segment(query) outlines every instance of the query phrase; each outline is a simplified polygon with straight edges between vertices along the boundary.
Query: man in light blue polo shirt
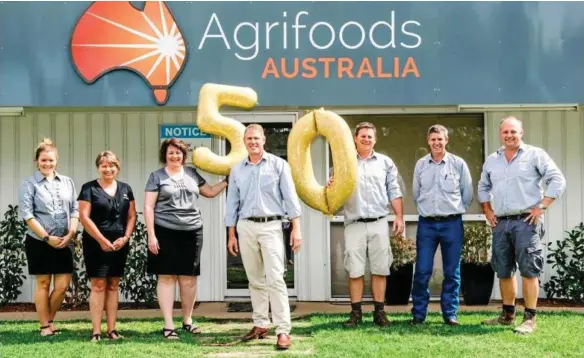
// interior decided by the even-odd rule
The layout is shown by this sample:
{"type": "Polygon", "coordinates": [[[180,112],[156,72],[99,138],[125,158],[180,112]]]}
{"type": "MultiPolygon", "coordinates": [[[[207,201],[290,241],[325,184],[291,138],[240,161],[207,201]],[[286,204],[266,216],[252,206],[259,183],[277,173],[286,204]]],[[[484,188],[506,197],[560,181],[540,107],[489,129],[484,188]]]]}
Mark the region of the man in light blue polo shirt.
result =
{"type": "Polygon", "coordinates": [[[499,279],[503,304],[503,308],[499,317],[484,321],[485,325],[512,325],[515,321],[515,301],[517,290],[517,284],[514,276],[517,266],[522,277],[522,285],[525,304],[525,310],[522,324],[514,329],[515,333],[526,334],[534,332],[536,325],[536,309],[539,292],[539,282],[538,277],[542,271],[545,263],[542,240],[544,235],[543,220],[543,212],[565,192],[566,184],[564,176],[550,157],[543,149],[528,145],[522,141],[523,131],[522,122],[514,117],[506,117],[500,123],[500,141],[503,146],[486,159],[478,186],[478,195],[487,219],[493,228],[493,239],[491,264],[499,279]],[[545,193],[542,187],[542,182],[546,184],[545,193]]]}
{"type": "Polygon", "coordinates": [[[442,256],[444,277],[441,295],[441,306],[444,322],[449,325],[458,325],[457,316],[459,305],[460,273],[460,261],[463,242],[463,226],[462,215],[471,204],[473,197],[472,179],[467,163],[461,158],[445,150],[448,140],[448,131],[443,125],[433,125],[428,129],[427,137],[430,153],[418,160],[414,169],[413,188],[413,197],[419,216],[417,235],[417,253],[412,294],[413,303],[411,324],[422,324],[426,317],[430,294],[428,286],[433,270],[434,258],[438,245],[440,245],[442,256]]]}
{"type": "Polygon", "coordinates": [[[282,218],[287,217],[292,223],[290,242],[293,251],[297,252],[301,244],[301,233],[300,222],[301,208],[292,177],[289,164],[281,158],[264,151],[265,137],[263,129],[259,124],[250,124],[245,131],[244,140],[249,156],[242,161],[234,165],[230,172],[228,190],[225,222],[229,232],[228,250],[234,257],[241,249],[242,260],[248,279],[253,311],[254,327],[243,337],[244,341],[266,337],[270,323],[269,312],[271,306],[272,316],[276,329],[277,341],[276,345],[278,349],[289,349],[291,324],[287,287],[284,279],[285,259],[285,248],[283,242],[282,218]],[[239,246],[236,237],[236,229],[239,239],[239,246]]]}

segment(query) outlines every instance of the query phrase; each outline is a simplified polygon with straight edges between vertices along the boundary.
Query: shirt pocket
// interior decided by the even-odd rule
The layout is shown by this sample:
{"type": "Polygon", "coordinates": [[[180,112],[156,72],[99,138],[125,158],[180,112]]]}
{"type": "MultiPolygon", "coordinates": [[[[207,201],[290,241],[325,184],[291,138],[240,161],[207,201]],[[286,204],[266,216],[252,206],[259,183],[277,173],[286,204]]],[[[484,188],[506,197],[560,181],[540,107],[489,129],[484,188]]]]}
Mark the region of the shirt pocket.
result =
{"type": "Polygon", "coordinates": [[[445,192],[452,193],[456,193],[460,191],[460,177],[456,174],[451,172],[447,172],[445,173],[441,173],[440,176],[440,183],[441,187],[445,192]]]}
{"type": "Polygon", "coordinates": [[[277,172],[273,170],[268,170],[261,173],[260,178],[260,186],[261,188],[270,189],[274,189],[274,188],[277,184],[279,180],[279,176],[277,172]]]}

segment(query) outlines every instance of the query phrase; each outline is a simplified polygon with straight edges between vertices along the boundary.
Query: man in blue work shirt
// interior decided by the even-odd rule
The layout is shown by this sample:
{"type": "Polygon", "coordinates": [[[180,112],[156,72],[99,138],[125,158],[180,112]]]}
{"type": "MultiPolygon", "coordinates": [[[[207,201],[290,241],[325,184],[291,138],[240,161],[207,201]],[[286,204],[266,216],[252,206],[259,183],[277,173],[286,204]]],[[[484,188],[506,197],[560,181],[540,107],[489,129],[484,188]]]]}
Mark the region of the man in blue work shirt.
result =
{"type": "Polygon", "coordinates": [[[234,256],[241,250],[243,264],[248,278],[253,311],[252,318],[255,326],[242,338],[246,341],[266,337],[270,323],[269,310],[271,305],[272,316],[276,329],[277,341],[276,345],[278,349],[289,349],[291,324],[287,287],[284,279],[285,261],[285,248],[283,244],[282,218],[286,217],[291,221],[292,227],[290,242],[293,251],[297,252],[301,244],[301,233],[300,222],[301,208],[292,177],[289,164],[281,158],[264,151],[265,137],[263,129],[259,124],[250,124],[246,129],[244,136],[245,145],[249,154],[247,158],[234,165],[230,172],[227,199],[225,224],[228,228],[228,251],[234,256]],[[239,246],[236,237],[236,229],[239,240],[239,246]]]}
{"type": "Polygon", "coordinates": [[[413,197],[419,216],[417,235],[417,252],[412,296],[413,302],[411,324],[420,324],[425,321],[430,295],[428,286],[433,270],[434,258],[438,245],[440,245],[442,256],[444,277],[441,295],[441,308],[444,322],[449,325],[458,325],[457,316],[459,305],[460,273],[460,261],[463,242],[463,226],[462,215],[471,204],[473,197],[472,180],[467,163],[461,158],[445,150],[449,139],[447,129],[441,125],[433,125],[428,129],[427,137],[430,153],[418,160],[414,169],[413,188],[413,197]]]}
{"type": "Polygon", "coordinates": [[[565,178],[549,155],[543,149],[522,143],[523,130],[522,122],[514,117],[505,117],[500,124],[500,141],[503,146],[486,159],[478,186],[478,196],[487,219],[493,228],[492,266],[500,281],[500,288],[503,301],[503,308],[499,317],[484,321],[484,325],[512,325],[515,321],[515,301],[517,290],[517,285],[514,274],[518,265],[521,276],[525,308],[522,324],[514,329],[515,333],[526,334],[534,332],[536,325],[536,308],[539,291],[539,277],[545,263],[542,240],[544,235],[543,214],[553,201],[561,196],[565,190],[566,184],[565,178]],[[542,186],[542,180],[546,185],[545,195],[542,186]]]}
{"type": "Polygon", "coordinates": [[[386,285],[386,278],[390,273],[390,269],[393,259],[391,251],[388,217],[390,204],[393,208],[396,217],[393,223],[393,231],[394,235],[399,235],[404,231],[402,193],[398,180],[398,169],[392,159],[373,150],[376,142],[376,128],[372,123],[364,122],[357,125],[354,138],[358,156],[358,177],[357,186],[344,207],[344,219],[345,223],[344,238],[345,248],[344,267],[349,275],[349,289],[352,309],[350,317],[343,325],[347,327],[352,327],[362,323],[362,312],[361,303],[364,286],[364,277],[367,259],[369,263],[371,274],[371,287],[374,303],[374,324],[382,327],[391,324],[384,313],[384,305],[386,285]]]}

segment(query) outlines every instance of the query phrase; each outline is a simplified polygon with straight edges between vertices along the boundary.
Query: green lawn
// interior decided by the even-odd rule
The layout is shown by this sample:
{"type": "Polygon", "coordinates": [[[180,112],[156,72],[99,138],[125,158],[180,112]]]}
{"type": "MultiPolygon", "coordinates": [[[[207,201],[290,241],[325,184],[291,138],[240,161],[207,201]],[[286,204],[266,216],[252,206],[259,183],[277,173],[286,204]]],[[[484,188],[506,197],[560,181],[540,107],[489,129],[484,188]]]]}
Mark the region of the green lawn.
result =
{"type": "Polygon", "coordinates": [[[293,346],[288,352],[280,353],[274,350],[275,338],[273,334],[267,339],[244,344],[238,338],[250,328],[250,321],[198,321],[204,333],[194,337],[182,333],[180,342],[163,341],[158,331],[162,321],[153,319],[131,320],[121,320],[118,328],[121,334],[126,335],[126,340],[114,342],[106,340],[96,344],[89,342],[90,326],[89,321],[72,321],[59,324],[64,333],[49,339],[36,335],[37,324],[33,322],[0,321],[0,357],[117,357],[155,357],[159,358],[207,356],[224,357],[257,357],[281,354],[294,356],[339,357],[538,357],[584,357],[584,316],[578,313],[538,313],[538,330],[533,336],[515,336],[509,327],[482,327],[480,321],[492,315],[488,313],[464,313],[458,317],[463,326],[451,327],[441,324],[440,316],[436,314],[429,316],[427,325],[412,327],[407,324],[408,314],[394,314],[390,316],[394,324],[387,328],[373,328],[371,315],[366,315],[364,325],[355,329],[347,329],[340,326],[346,315],[316,315],[293,322],[293,346]]]}

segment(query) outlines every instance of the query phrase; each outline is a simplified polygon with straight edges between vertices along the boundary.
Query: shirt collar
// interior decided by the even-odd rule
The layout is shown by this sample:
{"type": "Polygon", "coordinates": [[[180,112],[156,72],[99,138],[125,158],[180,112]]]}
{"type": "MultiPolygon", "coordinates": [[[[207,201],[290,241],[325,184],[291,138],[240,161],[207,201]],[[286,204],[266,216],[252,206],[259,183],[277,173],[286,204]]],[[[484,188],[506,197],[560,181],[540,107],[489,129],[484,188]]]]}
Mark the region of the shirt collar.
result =
{"type": "Polygon", "coordinates": [[[263,161],[267,161],[269,156],[269,153],[265,151],[262,153],[262,157],[261,157],[259,162],[255,164],[251,163],[250,160],[249,156],[246,156],[245,163],[245,165],[256,165],[262,162],[263,161]]]}
{"type": "MultiPolygon", "coordinates": [[[[33,175],[38,184],[39,183],[45,179],[46,179],[43,174],[39,171],[41,170],[36,170],[33,175]]],[[[60,176],[56,171],[55,174],[55,179],[61,180],[60,176]]]]}
{"type": "Polygon", "coordinates": [[[362,160],[366,160],[373,159],[371,158],[377,159],[377,154],[375,150],[373,150],[371,156],[367,158],[362,158],[357,152],[357,159],[362,160]]]}
{"type": "MultiPolygon", "coordinates": [[[[445,155],[443,157],[439,163],[443,162],[446,163],[450,161],[450,153],[446,151],[445,155]]],[[[435,163],[435,162],[432,157],[431,153],[430,153],[426,155],[427,159],[427,161],[431,163],[435,163]]]]}
{"type": "MultiPolygon", "coordinates": [[[[529,146],[522,141],[521,140],[520,145],[518,150],[518,154],[520,152],[524,152],[527,148],[529,146]]],[[[505,148],[504,146],[501,146],[497,151],[498,154],[504,154],[505,148]]]]}

